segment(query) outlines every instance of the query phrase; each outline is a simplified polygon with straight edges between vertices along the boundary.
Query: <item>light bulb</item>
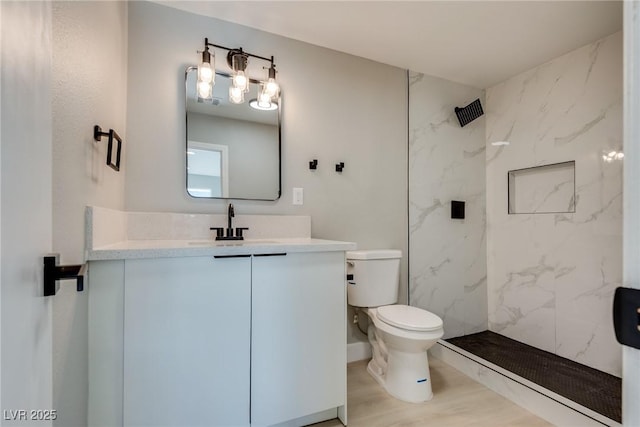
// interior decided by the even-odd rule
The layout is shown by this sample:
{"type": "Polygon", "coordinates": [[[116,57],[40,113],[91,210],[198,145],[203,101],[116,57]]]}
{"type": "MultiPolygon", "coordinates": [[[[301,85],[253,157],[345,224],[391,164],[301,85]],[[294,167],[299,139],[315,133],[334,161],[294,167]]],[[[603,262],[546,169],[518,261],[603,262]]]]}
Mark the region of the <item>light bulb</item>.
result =
{"type": "Polygon", "coordinates": [[[229,89],[229,98],[230,102],[236,104],[240,104],[244,102],[244,92],[241,88],[233,86],[232,85],[229,89]]]}
{"type": "Polygon", "coordinates": [[[257,103],[258,107],[266,109],[269,109],[271,106],[271,97],[267,92],[263,90],[260,94],[258,98],[257,103]]]}
{"type": "Polygon", "coordinates": [[[213,74],[214,74],[210,64],[205,62],[198,67],[198,80],[201,82],[206,82],[208,83],[213,81],[213,74]]]}
{"type": "Polygon", "coordinates": [[[278,96],[279,88],[279,86],[275,79],[270,77],[266,83],[264,83],[264,87],[263,91],[269,95],[270,97],[274,98],[278,96]]]}
{"type": "Polygon", "coordinates": [[[624,157],[624,153],[620,152],[619,151],[616,155],[617,160],[618,159],[622,159],[624,157]]]}
{"type": "Polygon", "coordinates": [[[233,77],[233,85],[244,92],[248,92],[249,90],[249,81],[243,71],[237,71],[233,77]]]}

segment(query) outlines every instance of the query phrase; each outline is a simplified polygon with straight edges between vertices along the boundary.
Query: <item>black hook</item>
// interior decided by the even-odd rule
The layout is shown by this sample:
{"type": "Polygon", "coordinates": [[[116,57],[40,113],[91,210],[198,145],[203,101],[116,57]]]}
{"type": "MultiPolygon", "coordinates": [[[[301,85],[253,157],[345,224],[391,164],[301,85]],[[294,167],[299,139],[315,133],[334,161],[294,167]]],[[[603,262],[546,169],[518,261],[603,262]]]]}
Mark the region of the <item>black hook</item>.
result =
{"type": "Polygon", "coordinates": [[[309,162],[309,169],[314,170],[316,170],[318,165],[318,161],[317,159],[313,159],[313,160],[309,162]]]}
{"type": "Polygon", "coordinates": [[[339,162],[341,163],[336,164],[335,170],[337,171],[335,172],[342,172],[344,168],[345,165],[344,162],[339,162]]]}

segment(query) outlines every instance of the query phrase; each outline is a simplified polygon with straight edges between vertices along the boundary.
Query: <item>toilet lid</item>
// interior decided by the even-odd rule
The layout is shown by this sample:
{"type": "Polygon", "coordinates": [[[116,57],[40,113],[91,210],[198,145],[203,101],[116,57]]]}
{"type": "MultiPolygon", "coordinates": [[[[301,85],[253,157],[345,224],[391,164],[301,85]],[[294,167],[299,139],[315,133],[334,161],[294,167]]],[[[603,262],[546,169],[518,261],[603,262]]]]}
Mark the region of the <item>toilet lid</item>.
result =
{"type": "Polygon", "coordinates": [[[389,305],[377,308],[377,317],[381,320],[388,324],[402,329],[414,331],[432,331],[442,328],[443,322],[438,316],[430,312],[415,307],[404,305],[389,305]]]}

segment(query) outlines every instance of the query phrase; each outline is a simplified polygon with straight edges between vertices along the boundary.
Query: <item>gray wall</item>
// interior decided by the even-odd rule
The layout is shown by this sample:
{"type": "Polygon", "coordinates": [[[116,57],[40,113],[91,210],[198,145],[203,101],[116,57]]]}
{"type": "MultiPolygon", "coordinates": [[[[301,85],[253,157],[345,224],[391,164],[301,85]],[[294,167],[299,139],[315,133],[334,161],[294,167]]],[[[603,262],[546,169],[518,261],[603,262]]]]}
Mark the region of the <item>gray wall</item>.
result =
{"type": "MultiPolygon", "coordinates": [[[[184,136],[184,68],[197,62],[196,50],[202,49],[204,37],[224,46],[242,46],[245,50],[262,55],[274,55],[279,70],[278,77],[283,90],[283,197],[275,202],[236,201],[236,212],[243,214],[304,214],[312,216],[312,233],[313,237],[353,241],[361,248],[396,248],[407,252],[407,90],[406,71],[397,68],[215,19],[190,14],[155,4],[132,1],[129,5],[129,51],[127,145],[126,209],[134,211],[157,211],[225,213],[226,202],[221,200],[197,200],[189,197],[185,191],[184,136]],[[304,187],[304,206],[292,206],[292,187],[304,187]],[[319,160],[319,170],[310,171],[307,163],[314,158],[319,160]],[[341,161],[346,164],[343,174],[335,173],[335,164],[341,161]]],[[[401,272],[403,300],[406,300],[406,257],[401,272]]],[[[349,340],[354,341],[358,333],[351,327],[349,340]]]]}

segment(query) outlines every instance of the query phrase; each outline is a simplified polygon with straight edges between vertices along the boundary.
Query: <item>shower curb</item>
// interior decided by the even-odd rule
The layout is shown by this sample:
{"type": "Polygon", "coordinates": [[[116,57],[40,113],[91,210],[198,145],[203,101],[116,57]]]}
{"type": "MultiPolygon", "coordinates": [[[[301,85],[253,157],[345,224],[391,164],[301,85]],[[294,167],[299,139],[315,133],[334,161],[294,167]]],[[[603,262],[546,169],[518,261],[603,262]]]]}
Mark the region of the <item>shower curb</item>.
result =
{"type": "Polygon", "coordinates": [[[429,351],[430,355],[439,359],[490,389],[549,422],[559,427],[577,427],[600,426],[622,427],[622,425],[606,417],[517,375],[445,341],[440,340],[429,351]]]}

